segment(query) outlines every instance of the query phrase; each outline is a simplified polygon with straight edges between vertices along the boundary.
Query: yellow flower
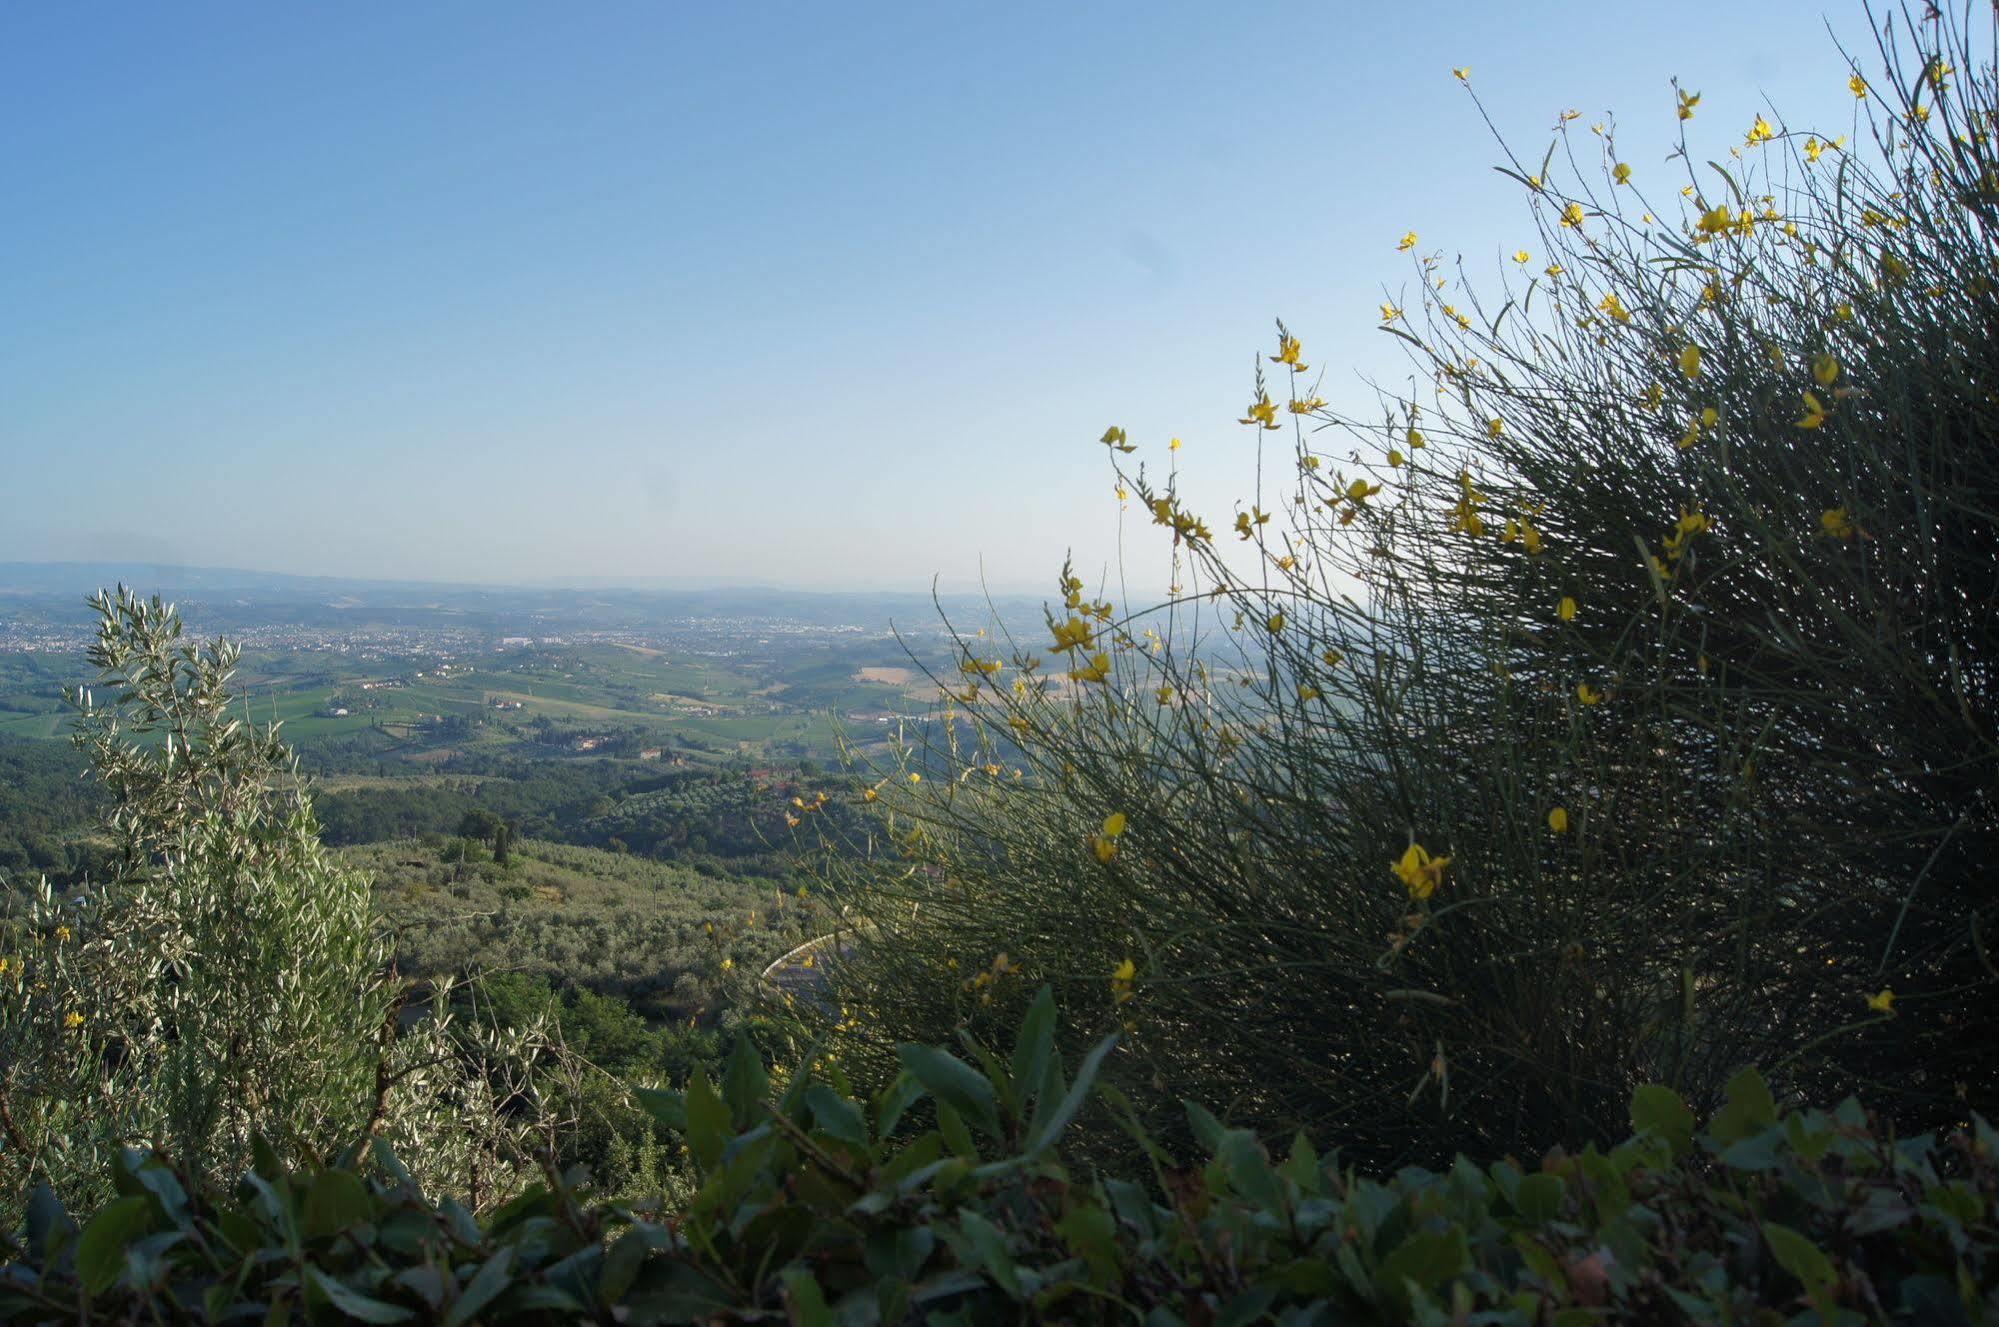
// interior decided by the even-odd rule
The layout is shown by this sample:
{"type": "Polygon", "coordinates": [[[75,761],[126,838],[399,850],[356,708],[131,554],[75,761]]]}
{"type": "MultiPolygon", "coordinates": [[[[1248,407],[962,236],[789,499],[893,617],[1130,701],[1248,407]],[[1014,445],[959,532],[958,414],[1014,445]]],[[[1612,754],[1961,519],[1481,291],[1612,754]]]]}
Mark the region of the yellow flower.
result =
{"type": "Polygon", "coordinates": [[[1727,233],[1737,225],[1735,215],[1725,203],[1702,212],[1697,224],[1698,231],[1704,236],[1727,233]]]}
{"type": "Polygon", "coordinates": [[[1842,506],[1823,511],[1820,518],[1821,527],[1825,534],[1833,538],[1850,539],[1857,535],[1858,530],[1847,507],[1842,506]]]}
{"type": "Polygon", "coordinates": [[[1843,302],[1835,307],[1834,314],[1835,318],[1841,321],[1851,321],[1854,317],[1854,311],[1850,303],[1843,302]]]}
{"type": "Polygon", "coordinates": [[[1488,435],[1495,438],[1501,436],[1504,430],[1504,423],[1502,419],[1496,417],[1487,420],[1486,429],[1488,435]]]}
{"type": "Polygon", "coordinates": [[[1823,404],[1815,394],[1806,390],[1801,396],[1806,414],[1797,423],[1797,428],[1816,429],[1822,426],[1827,416],[1823,404]]]}
{"type": "Polygon", "coordinates": [[[1691,119],[1694,113],[1694,109],[1701,99],[1701,94],[1682,91],[1678,92],[1678,118],[1683,121],[1691,119]]]}
{"type": "Polygon", "coordinates": [[[1168,447],[1169,451],[1176,451],[1180,449],[1182,445],[1181,439],[1176,436],[1169,439],[1168,447]]]}
{"type": "Polygon", "coordinates": [[[1550,830],[1556,833],[1565,833],[1569,826],[1568,814],[1565,808],[1558,806],[1548,812],[1547,822],[1550,830]]]}
{"type": "Polygon", "coordinates": [[[1099,652],[1090,657],[1087,666],[1070,670],[1067,676],[1074,681],[1103,683],[1108,679],[1109,661],[1107,653],[1099,652]]]}
{"type": "Polygon", "coordinates": [[[1551,279],[1559,277],[1565,270],[1559,262],[1551,262],[1544,270],[1545,274],[1551,279]]]}
{"type": "Polygon", "coordinates": [[[1273,357],[1273,362],[1290,365],[1295,373],[1310,367],[1300,361],[1301,345],[1299,338],[1288,336],[1281,338],[1279,353],[1273,357]]]}
{"type": "Polygon", "coordinates": [[[1681,351],[1678,358],[1678,364],[1682,373],[1689,378],[1699,378],[1701,371],[1701,351],[1698,346],[1690,344],[1681,351]]]}
{"type": "Polygon", "coordinates": [[[1814,357],[1812,364],[1813,377],[1820,386],[1831,386],[1838,377],[1841,367],[1838,360],[1831,353],[1822,353],[1814,357]]]}
{"type": "Polygon", "coordinates": [[[1542,547],[1541,535],[1526,517],[1508,518],[1504,526],[1501,537],[1501,543],[1520,542],[1529,554],[1538,554],[1542,547]]]}
{"type": "Polygon", "coordinates": [[[1088,649],[1093,643],[1093,629],[1088,622],[1073,614],[1066,622],[1056,623],[1051,627],[1055,640],[1053,650],[1057,653],[1065,653],[1079,647],[1088,649]]]}
{"type": "Polygon", "coordinates": [[[1573,228],[1582,226],[1585,217],[1584,210],[1579,202],[1570,202],[1565,208],[1562,215],[1560,225],[1573,228]]]}
{"type": "Polygon", "coordinates": [[[1867,94],[1869,89],[1866,80],[1856,72],[1848,79],[1848,86],[1854,97],[1863,99],[1867,94]]]}
{"type": "Polygon", "coordinates": [[[1424,437],[1419,431],[1412,427],[1405,433],[1405,438],[1412,450],[1421,449],[1426,445],[1424,437]]]}
{"type": "Polygon", "coordinates": [[[1603,694],[1588,683],[1578,683],[1576,693],[1579,701],[1585,706],[1595,706],[1603,700],[1603,694]]]}
{"type": "Polygon", "coordinates": [[[1267,629],[1274,633],[1281,632],[1285,625],[1286,621],[1284,614],[1280,611],[1271,615],[1266,621],[1267,629]]]}
{"type": "Polygon", "coordinates": [[[64,1027],[74,1029],[83,1025],[85,1021],[84,1015],[78,1011],[72,1010],[64,1015],[64,1027]]]}
{"type": "Polygon", "coordinates": [[[1525,249],[1520,249],[1514,253],[1513,258],[1516,263],[1523,264],[1527,263],[1531,258],[1529,251],[1525,249]]]}
{"type": "Polygon", "coordinates": [[[1614,292],[1606,295],[1598,306],[1600,310],[1620,322],[1628,322],[1631,317],[1630,311],[1622,304],[1618,296],[1614,292]]]}
{"type": "Polygon", "coordinates": [[[720,966],[720,970],[724,972],[730,971],[734,965],[733,957],[724,957],[721,962],[720,966]]]}
{"type": "Polygon", "coordinates": [[[877,800],[879,796],[878,789],[872,787],[865,790],[862,795],[864,802],[873,802],[877,800]]]}
{"type": "Polygon", "coordinates": [[[1363,479],[1354,479],[1346,488],[1344,496],[1347,501],[1357,504],[1364,503],[1366,499],[1381,491],[1382,486],[1378,484],[1369,484],[1363,479]]]}
{"type": "Polygon", "coordinates": [[[1557,613],[1560,620],[1564,622],[1568,622],[1573,620],[1578,610],[1577,600],[1571,596],[1563,596],[1558,603],[1557,613]]]}
{"type": "Polygon", "coordinates": [[[908,776],[908,781],[912,784],[916,784],[922,782],[922,775],[918,772],[911,772],[908,776]]]}
{"type": "Polygon", "coordinates": [[[1092,838],[1092,849],[1098,861],[1103,864],[1108,864],[1116,855],[1118,851],[1118,845],[1115,839],[1101,835],[1097,835],[1092,838]]]}
{"type": "Polygon", "coordinates": [[[1404,884],[1412,898],[1427,899],[1432,895],[1440,882],[1444,869],[1452,859],[1448,856],[1434,857],[1418,843],[1412,842],[1398,862],[1390,863],[1390,869],[1404,884]]]}
{"type": "Polygon", "coordinates": [[[1136,973],[1135,962],[1127,956],[1113,970],[1110,977],[1115,1003],[1122,1004],[1132,999],[1134,994],[1133,985],[1136,973]]]}
{"type": "Polygon", "coordinates": [[[1746,144],[1751,145],[1756,145],[1767,141],[1774,137],[1774,129],[1761,114],[1758,114],[1753,124],[1746,135],[1746,144]]]}
{"type": "Polygon", "coordinates": [[[72,934],[71,928],[66,925],[58,925],[54,930],[55,938],[60,942],[66,942],[71,938],[72,934]]]}
{"type": "Polygon", "coordinates": [[[1112,426],[1106,430],[1100,440],[1104,445],[1112,447],[1121,452],[1130,453],[1136,450],[1135,445],[1128,443],[1126,431],[1122,427],[1112,426]]]}
{"type": "Polygon", "coordinates": [[[1398,251],[1406,251],[1414,247],[1418,241],[1417,233],[1411,229],[1403,235],[1397,245],[1398,251]]]}
{"type": "Polygon", "coordinates": [[[1865,1003],[1870,1010],[1886,1014],[1892,1014],[1896,996],[1891,988],[1884,988],[1878,992],[1865,997],[1865,1003]]]}
{"type": "Polygon", "coordinates": [[[1629,183],[1632,172],[1631,167],[1626,163],[1619,162],[1615,165],[1613,171],[1613,177],[1616,183],[1623,185],[1629,183]]]}
{"type": "Polygon", "coordinates": [[[1471,70],[1470,66],[1453,67],[1453,75],[1460,81],[1464,81],[1468,80],[1471,70]]]}
{"type": "Polygon", "coordinates": [[[1387,463],[1392,467],[1400,467],[1406,463],[1406,456],[1398,449],[1391,447],[1386,454],[1387,463]]]}
{"type": "Polygon", "coordinates": [[[1247,415],[1238,421],[1243,424],[1252,424],[1261,423],[1265,429],[1275,429],[1279,427],[1275,420],[1275,408],[1266,393],[1260,393],[1258,398],[1248,409],[1247,415]]]}
{"type": "Polygon", "coordinates": [[[1392,323],[1402,317],[1402,310],[1391,303],[1384,302],[1380,305],[1381,321],[1385,323],[1392,323]]]}

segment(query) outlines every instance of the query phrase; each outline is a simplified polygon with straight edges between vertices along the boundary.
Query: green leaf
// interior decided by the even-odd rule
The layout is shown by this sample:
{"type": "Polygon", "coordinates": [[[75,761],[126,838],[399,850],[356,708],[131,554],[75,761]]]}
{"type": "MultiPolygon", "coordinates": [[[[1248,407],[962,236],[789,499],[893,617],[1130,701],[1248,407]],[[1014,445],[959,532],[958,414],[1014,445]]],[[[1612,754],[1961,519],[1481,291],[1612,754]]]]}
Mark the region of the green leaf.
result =
{"type": "Polygon", "coordinates": [[[731,1132],[731,1115],[721,1096],[715,1092],[703,1068],[697,1064],[691,1075],[685,1095],[687,1122],[687,1144],[694,1159],[704,1171],[713,1167],[720,1159],[731,1132]]]}
{"type": "Polygon", "coordinates": [[[1775,1104],[1767,1084],[1759,1072],[1752,1066],[1743,1069],[1730,1079],[1725,1089],[1726,1101],[1710,1123],[1709,1134],[1725,1147],[1772,1127],[1776,1122],[1775,1104]]]}
{"type": "Polygon", "coordinates": [[[1300,1130],[1294,1134],[1293,1142],[1286,1160],[1278,1172],[1307,1195],[1319,1193],[1320,1176],[1318,1156],[1304,1132],[1300,1130]]]}
{"type": "Polygon", "coordinates": [[[884,1139],[889,1137],[910,1105],[914,1104],[923,1094],[923,1086],[914,1076],[906,1072],[899,1073],[875,1099],[876,1135],[884,1139]]]}
{"type": "Polygon", "coordinates": [[[1464,1232],[1454,1226],[1447,1232],[1420,1231],[1409,1236],[1384,1260],[1378,1280],[1388,1286],[1400,1286],[1406,1280],[1425,1288],[1432,1287],[1457,1276],[1469,1266],[1469,1258],[1464,1232]]]}
{"type": "Polygon", "coordinates": [[[315,1267],[307,1266],[306,1273],[313,1286],[319,1290],[334,1307],[351,1318],[364,1322],[382,1324],[407,1321],[415,1316],[412,1310],[369,1297],[349,1287],[315,1267]]]}
{"type": "Polygon", "coordinates": [[[768,1095],[769,1079],[759,1052],[750,1036],[745,1032],[737,1037],[724,1071],[722,1097],[728,1106],[736,1129],[743,1130],[761,1116],[761,1109],[768,1095]]]}
{"type": "Polygon", "coordinates": [[[375,1205],[364,1182],[350,1170],[325,1170],[313,1178],[306,1195],[303,1211],[303,1234],[308,1239],[324,1238],[371,1220],[375,1214],[375,1205]]]}
{"type": "Polygon", "coordinates": [[[1283,1213],[1288,1207],[1284,1186],[1272,1168],[1264,1149],[1251,1132],[1232,1128],[1226,1131],[1219,1142],[1216,1158],[1225,1165],[1231,1186],[1243,1197],[1268,1213],[1283,1213]]]}
{"type": "Polygon", "coordinates": [[[908,1225],[875,1230],[868,1236],[865,1249],[866,1264],[871,1274],[880,1279],[898,1278],[905,1281],[914,1281],[935,1249],[936,1235],[929,1225],[908,1225]]]}
{"type": "Polygon", "coordinates": [[[91,1294],[101,1293],[115,1283],[124,1268],[126,1248],[148,1231],[152,1218],[152,1207],[148,1197],[134,1195],[113,1200],[100,1209],[84,1227],[77,1243],[76,1266],[78,1276],[91,1294]]]}
{"type": "Polygon", "coordinates": [[[507,1288],[512,1268],[513,1248],[503,1246],[481,1266],[466,1285],[443,1319],[443,1327],[459,1327],[468,1321],[507,1288]]]}
{"type": "Polygon", "coordinates": [[[621,1301],[634,1283],[652,1253],[672,1245],[672,1235],[664,1227],[648,1222],[639,1222],[627,1231],[613,1243],[606,1257],[598,1289],[600,1297],[609,1304],[621,1301]]]}
{"type": "Polygon", "coordinates": [[[64,1243],[77,1232],[77,1227],[47,1181],[35,1184],[29,1199],[26,1214],[26,1231],[30,1256],[38,1262],[51,1262],[64,1243]]]}
{"type": "Polygon", "coordinates": [[[1098,1043],[1079,1066],[1075,1080],[1054,1112],[1043,1120],[1035,1136],[1028,1141],[1025,1150],[1027,1156],[1036,1156],[1054,1144],[1087,1100],[1104,1059],[1117,1043],[1117,1034],[1111,1034],[1098,1043]]]}
{"type": "Polygon", "coordinates": [[[1024,1019],[1016,1039],[1010,1067],[1015,1092],[1024,1105],[1029,1094],[1038,1092],[1053,1055],[1056,1012],[1051,988],[1044,984],[1038,992],[1024,1019]]]}
{"type": "Polygon", "coordinates": [[[1691,1149],[1695,1122],[1693,1113],[1676,1093],[1663,1085],[1649,1084],[1638,1087],[1633,1094],[1630,1113],[1633,1129],[1641,1133],[1652,1133],[1670,1141],[1675,1158],[1683,1156],[1691,1149]]]}
{"type": "Polygon", "coordinates": [[[790,1322],[796,1327],[834,1327],[835,1319],[825,1300],[824,1293],[810,1272],[800,1267],[785,1270],[783,1277],[790,1322]]]}
{"type": "Polygon", "coordinates": [[[857,1104],[823,1084],[814,1083],[806,1090],[805,1099],[817,1128],[835,1138],[866,1150],[871,1146],[865,1118],[857,1104]]]}
{"type": "Polygon", "coordinates": [[[1196,1140],[1211,1154],[1215,1152],[1225,1131],[1223,1126],[1209,1110],[1194,1101],[1182,1101],[1196,1140]]]}
{"type": "Polygon", "coordinates": [[[983,1074],[939,1048],[908,1043],[898,1046],[898,1054],[903,1065],[939,1103],[949,1105],[967,1120],[997,1139],[1001,1131],[995,1108],[996,1094],[992,1084],[983,1074]]]}
{"type": "Polygon", "coordinates": [[[187,1192],[169,1167],[157,1160],[137,1167],[133,1176],[140,1187],[156,1199],[160,1213],[169,1221],[178,1222],[185,1216],[187,1207],[187,1192]]]}
{"type": "Polygon", "coordinates": [[[1831,1284],[1835,1275],[1832,1263],[1809,1239],[1793,1228],[1774,1222],[1764,1222],[1760,1228],[1779,1264],[1799,1279],[1809,1291],[1815,1292],[1831,1284]]]}
{"type": "Polygon", "coordinates": [[[946,1144],[958,1158],[976,1159],[978,1155],[977,1144],[963,1118],[959,1112],[946,1103],[938,1102],[936,1106],[938,1130],[946,1144]]]}
{"type": "Polygon", "coordinates": [[[684,1094],[678,1091],[640,1087],[633,1089],[635,1098],[642,1109],[661,1126],[677,1133],[685,1133],[687,1126],[686,1102],[684,1094]]]}
{"type": "Polygon", "coordinates": [[[1014,1261],[1007,1248],[1004,1234],[991,1222],[974,1211],[967,1209],[960,1213],[959,1226],[978,1255],[979,1261],[1004,1292],[1017,1301],[1024,1297],[1014,1261]]]}
{"type": "Polygon", "coordinates": [[[1524,1219],[1538,1224],[1552,1221],[1559,1214],[1565,1186],[1559,1177],[1544,1172],[1522,1177],[1516,1187],[1512,1204],[1524,1219]]]}
{"type": "Polygon", "coordinates": [[[1070,1250],[1084,1258],[1098,1284],[1107,1286],[1118,1274],[1118,1232],[1116,1220],[1106,1208],[1092,1204],[1075,1206],[1055,1224],[1054,1229],[1066,1242],[1070,1250]]]}

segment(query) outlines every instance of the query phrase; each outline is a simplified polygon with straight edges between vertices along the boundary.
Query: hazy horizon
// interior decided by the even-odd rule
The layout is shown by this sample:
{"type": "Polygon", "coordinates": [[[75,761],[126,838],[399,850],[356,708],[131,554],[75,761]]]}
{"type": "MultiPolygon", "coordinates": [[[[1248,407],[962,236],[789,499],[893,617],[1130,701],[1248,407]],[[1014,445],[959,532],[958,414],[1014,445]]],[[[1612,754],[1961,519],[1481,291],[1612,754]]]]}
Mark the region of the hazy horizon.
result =
{"type": "MultiPolygon", "coordinates": [[[[1098,434],[1117,423],[1159,464],[1177,435],[1184,493],[1212,519],[1249,494],[1256,435],[1236,423],[1276,315],[1289,321],[1333,404],[1368,414],[1367,378],[1397,383],[1407,371],[1374,312],[1413,280],[1404,230],[1479,274],[1529,236],[1527,210],[1451,67],[1467,63],[1500,131],[1535,154],[1566,107],[1588,123],[1617,113],[1622,148],[1641,172],[1660,168],[1673,126],[1671,76],[1700,91],[1703,141],[1729,142],[1771,100],[1795,125],[1852,114],[1818,4],[1629,8],[1610,31],[1600,5],[1371,7],[693,8],[615,3],[567,10],[447,3],[394,9],[12,6],[0,19],[0,156],[13,198],[0,223],[0,560],[250,567],[299,575],[510,586],[656,584],[862,590],[1046,592],[1069,546],[1087,580],[1117,569],[1121,517],[1098,434]]],[[[1122,516],[1132,583],[1165,584],[1162,546],[1138,511],[1122,516]]],[[[1859,10],[1840,7],[1839,29],[1864,44],[1859,10]]]]}

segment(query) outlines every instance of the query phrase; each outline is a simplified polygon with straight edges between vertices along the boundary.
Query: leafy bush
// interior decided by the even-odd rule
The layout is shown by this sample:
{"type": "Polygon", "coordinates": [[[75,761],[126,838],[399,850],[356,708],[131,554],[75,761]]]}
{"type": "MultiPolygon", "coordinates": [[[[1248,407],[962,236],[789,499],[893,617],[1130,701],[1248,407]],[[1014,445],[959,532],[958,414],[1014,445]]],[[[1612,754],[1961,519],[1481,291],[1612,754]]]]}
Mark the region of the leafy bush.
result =
{"type": "MultiPolygon", "coordinates": [[[[1801,1099],[1827,1100],[1861,1084],[1907,1127],[1948,1127],[1999,1091],[1992,857],[1999,852],[1999,418],[1998,87],[1987,29],[1938,14],[1883,27],[1879,72],[1851,71],[1855,125],[1814,133],[1757,118],[1742,144],[1707,166],[1684,138],[1663,185],[1621,160],[1612,128],[1564,125],[1539,165],[1507,156],[1537,227],[1494,293],[1406,235],[1413,291],[1382,306],[1384,330],[1407,344],[1422,395],[1387,396],[1367,418],[1327,405],[1283,324],[1241,423],[1291,455],[1230,521],[1189,510],[1174,470],[1131,469],[1123,429],[1103,434],[1120,485],[1171,541],[1173,600],[1124,612],[1065,567],[1050,645],[963,637],[953,722],[872,793],[888,811],[859,899],[863,942],[835,972],[849,1054],[885,1073],[889,1047],[1017,1011],[1035,982],[1055,982],[1069,1027],[1128,1032],[1111,1072],[1164,1128],[1177,1097],[1226,1102],[1259,1124],[1335,1129],[1378,1163],[1609,1140],[1635,1085],[1662,1081],[1706,1107],[1741,1063],[1760,1063],[1801,1099]]],[[[1700,96],[1681,92],[1683,135],[1700,96]]]]}
{"type": "Polygon", "coordinates": [[[649,1108],[684,1137],[700,1187],[677,1213],[587,1201],[576,1175],[555,1175],[480,1221],[449,1199],[430,1200],[380,1139],[320,1167],[288,1168],[266,1149],[232,1192],[213,1192],[159,1159],[128,1152],[113,1167],[117,1194],[79,1227],[42,1191],[19,1237],[0,1250],[0,1312],[10,1323],[300,1317],[313,1321],[839,1323],[1072,1321],[1172,1323],[1711,1323],[1778,1320],[1773,1310],[1798,1308],[1794,1321],[1968,1323],[1999,1320],[1994,1131],[1895,1141],[1876,1132],[1858,1105],[1781,1115],[1753,1070],[1731,1080],[1726,1104],[1697,1138],[1691,1111],[1665,1088],[1643,1088],[1632,1101],[1633,1136],[1609,1151],[1553,1152],[1531,1169],[1507,1159],[1368,1179],[1298,1136],[1278,1159],[1252,1134],[1188,1107],[1202,1159],[1182,1165],[1150,1139],[1114,1090],[1103,1094],[1153,1161],[1157,1185],[1073,1172],[1056,1146],[1112,1044],[1099,1043],[1068,1081],[1054,1047],[1055,1003],[1044,989],[1005,1059],[966,1039],[967,1059],[934,1047],[903,1045],[899,1076],[873,1101],[856,1097],[837,1068],[796,1074],[774,1095],[754,1049],[740,1041],[718,1087],[697,1074],[685,1094],[644,1093],[649,1108]]]}
{"type": "Polygon", "coordinates": [[[341,868],[320,845],[310,799],[278,732],[229,717],[229,684],[238,653],[228,643],[184,644],[179,616],[157,598],[148,603],[122,589],[96,599],[100,638],[89,654],[109,703],[78,690],[78,738],[110,793],[116,868],[109,879],[60,895],[47,882],[0,913],[0,1176],[0,1214],[39,1180],[67,1202],[88,1202],[103,1191],[110,1160],[135,1143],[172,1157],[193,1178],[239,1173],[256,1139],[291,1165],[317,1160],[358,1136],[384,1136],[420,1159],[426,1177],[488,1200],[512,1190],[528,1131],[549,1125],[531,1109],[534,1036],[453,1024],[449,989],[409,990],[389,970],[365,880],[341,868]]]}

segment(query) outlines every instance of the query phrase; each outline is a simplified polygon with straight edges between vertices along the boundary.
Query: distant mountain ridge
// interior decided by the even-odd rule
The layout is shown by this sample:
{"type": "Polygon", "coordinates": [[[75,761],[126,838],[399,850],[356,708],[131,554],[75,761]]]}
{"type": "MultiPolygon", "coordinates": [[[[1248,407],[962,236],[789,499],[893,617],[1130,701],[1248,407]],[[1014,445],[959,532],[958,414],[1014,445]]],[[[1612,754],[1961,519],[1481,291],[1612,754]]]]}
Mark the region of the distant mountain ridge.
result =
{"type": "Polygon", "coordinates": [[[939,605],[957,622],[978,625],[995,614],[1012,624],[1040,624],[1042,598],[1029,595],[940,594],[936,599],[921,591],[815,591],[766,587],[656,588],[578,588],[380,580],[132,562],[0,562],[0,614],[7,599],[36,603],[41,611],[67,617],[81,612],[84,596],[119,584],[195,607],[228,610],[230,619],[327,622],[336,619],[390,623],[450,624],[496,630],[534,618],[536,631],[617,627],[660,618],[753,619],[821,625],[936,627],[939,605]]]}

